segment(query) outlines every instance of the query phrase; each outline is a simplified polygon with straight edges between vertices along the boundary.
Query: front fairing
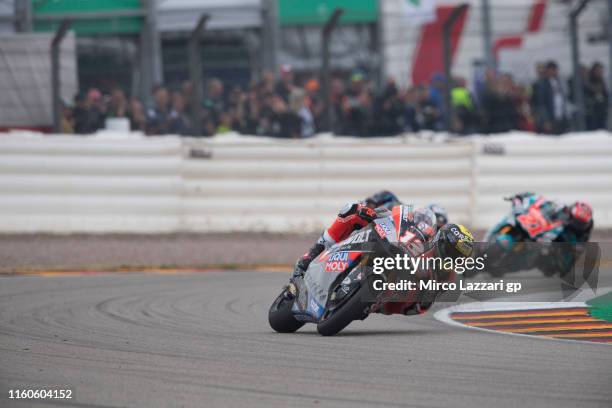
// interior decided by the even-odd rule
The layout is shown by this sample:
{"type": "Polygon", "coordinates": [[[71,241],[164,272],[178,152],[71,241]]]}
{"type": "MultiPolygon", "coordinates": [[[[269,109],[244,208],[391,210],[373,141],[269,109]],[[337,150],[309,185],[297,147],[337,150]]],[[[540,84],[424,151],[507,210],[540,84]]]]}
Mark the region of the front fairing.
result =
{"type": "Polygon", "coordinates": [[[516,220],[515,215],[512,211],[511,213],[502,218],[501,220],[490,229],[486,232],[484,239],[485,242],[489,242],[504,226],[508,225],[514,227],[516,226],[516,220]]]}
{"type": "Polygon", "coordinates": [[[529,209],[537,200],[537,196],[531,195],[520,198],[516,197],[508,199],[511,203],[511,208],[508,214],[490,229],[486,232],[484,239],[485,242],[491,242],[503,227],[508,225],[513,227],[517,227],[517,217],[526,213],[529,209]]]}
{"type": "Polygon", "coordinates": [[[298,297],[293,307],[293,311],[297,318],[304,321],[317,321],[321,318],[328,300],[330,289],[340,280],[345,278],[349,273],[361,261],[363,256],[375,251],[376,243],[380,240],[374,229],[374,224],[370,224],[366,228],[353,232],[348,238],[326,250],[312,261],[302,279],[297,283],[298,291],[298,297]]]}

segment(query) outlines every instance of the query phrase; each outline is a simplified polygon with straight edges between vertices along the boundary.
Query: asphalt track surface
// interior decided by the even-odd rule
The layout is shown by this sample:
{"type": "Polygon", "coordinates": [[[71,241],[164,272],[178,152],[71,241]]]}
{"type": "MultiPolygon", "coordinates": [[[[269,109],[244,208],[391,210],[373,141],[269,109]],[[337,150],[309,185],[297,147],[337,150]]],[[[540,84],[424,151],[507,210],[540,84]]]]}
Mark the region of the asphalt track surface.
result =
{"type": "Polygon", "coordinates": [[[195,274],[130,274],[54,277],[0,277],[0,407],[45,406],[85,407],[285,407],[289,406],[332,407],[414,406],[418,407],[612,407],[612,348],[607,345],[547,340],[483,332],[448,326],[434,319],[432,314],[416,317],[374,315],[362,322],[355,322],[340,335],[330,338],[321,338],[310,324],[295,334],[276,334],[267,324],[267,308],[288,276],[281,273],[243,272],[212,272],[195,274]],[[8,389],[73,389],[75,398],[68,401],[21,401],[8,399],[8,389]]]}

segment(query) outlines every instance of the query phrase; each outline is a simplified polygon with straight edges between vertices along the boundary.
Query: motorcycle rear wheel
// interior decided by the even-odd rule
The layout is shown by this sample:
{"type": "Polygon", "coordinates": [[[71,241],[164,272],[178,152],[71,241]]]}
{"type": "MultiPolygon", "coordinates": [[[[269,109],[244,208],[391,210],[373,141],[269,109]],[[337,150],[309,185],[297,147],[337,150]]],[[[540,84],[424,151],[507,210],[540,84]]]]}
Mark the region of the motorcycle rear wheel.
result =
{"type": "Polygon", "coordinates": [[[280,333],[293,333],[303,326],[305,323],[297,320],[294,316],[291,310],[295,300],[287,296],[287,291],[283,289],[283,292],[278,296],[269,309],[269,323],[272,329],[280,333]]]}

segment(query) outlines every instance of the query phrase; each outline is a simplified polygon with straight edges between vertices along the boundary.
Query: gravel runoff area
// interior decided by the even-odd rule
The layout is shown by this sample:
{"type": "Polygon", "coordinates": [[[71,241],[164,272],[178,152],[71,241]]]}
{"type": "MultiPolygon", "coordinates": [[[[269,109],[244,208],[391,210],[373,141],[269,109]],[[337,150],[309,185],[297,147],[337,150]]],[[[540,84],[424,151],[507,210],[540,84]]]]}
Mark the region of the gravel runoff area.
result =
{"type": "MultiPolygon", "coordinates": [[[[123,270],[150,268],[202,268],[241,269],[262,266],[268,268],[276,266],[289,270],[294,261],[311,246],[316,238],[316,233],[311,235],[259,233],[226,233],[214,234],[106,235],[82,235],[14,234],[0,235],[0,273],[17,273],[42,271],[123,270]]],[[[594,231],[593,242],[612,242],[612,230],[594,231]]]]}

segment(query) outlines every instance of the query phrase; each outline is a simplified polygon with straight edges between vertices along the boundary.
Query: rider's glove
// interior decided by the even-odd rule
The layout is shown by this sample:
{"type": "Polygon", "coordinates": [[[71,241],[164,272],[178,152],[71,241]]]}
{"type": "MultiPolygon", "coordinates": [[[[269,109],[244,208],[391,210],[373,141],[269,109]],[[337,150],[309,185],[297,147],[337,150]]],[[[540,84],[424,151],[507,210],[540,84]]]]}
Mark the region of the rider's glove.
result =
{"type": "Polygon", "coordinates": [[[368,222],[372,222],[373,220],[377,218],[377,213],[375,210],[365,206],[361,206],[358,210],[358,216],[364,220],[368,222]]]}

